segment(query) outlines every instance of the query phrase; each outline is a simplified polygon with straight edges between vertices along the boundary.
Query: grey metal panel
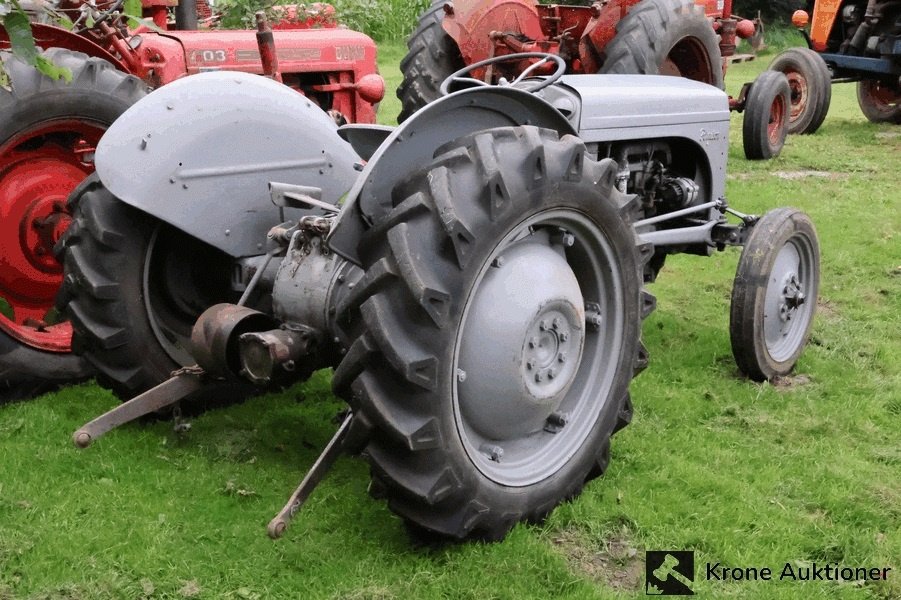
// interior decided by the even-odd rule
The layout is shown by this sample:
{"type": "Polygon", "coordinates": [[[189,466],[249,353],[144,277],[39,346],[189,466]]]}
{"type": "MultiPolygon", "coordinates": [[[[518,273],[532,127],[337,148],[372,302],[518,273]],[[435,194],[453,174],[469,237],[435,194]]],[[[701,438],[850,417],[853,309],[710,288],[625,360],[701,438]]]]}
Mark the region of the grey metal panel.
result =
{"type": "Polygon", "coordinates": [[[577,75],[563,77],[560,82],[575,89],[582,98],[582,108],[580,130],[662,126],[677,123],[698,123],[728,120],[729,116],[728,96],[722,91],[710,85],[678,77],[639,75],[577,75]]]}
{"type": "Polygon", "coordinates": [[[375,221],[391,209],[391,192],[397,183],[431,162],[437,149],[443,145],[467,134],[491,128],[526,124],[554,129],[563,134],[575,134],[573,127],[561,113],[535,95],[522,90],[508,87],[478,87],[459,91],[431,103],[416,113],[393,131],[375,152],[347,197],[346,203],[328,240],[331,248],[340,255],[357,264],[361,262],[356,249],[361,234],[375,221]]]}
{"type": "MultiPolygon", "coordinates": [[[[360,160],[349,144],[338,137],[336,124],[316,105],[287,87],[260,76],[236,72],[213,72],[190,76],[158,89],[129,109],[111,126],[97,147],[96,170],[106,187],[124,202],[165,221],[235,257],[261,254],[268,229],[279,222],[279,212],[269,198],[268,181],[320,187],[323,201],[336,204],[357,177],[353,165],[360,160]]],[[[286,208],[284,217],[291,219],[313,212],[286,208]]]]}

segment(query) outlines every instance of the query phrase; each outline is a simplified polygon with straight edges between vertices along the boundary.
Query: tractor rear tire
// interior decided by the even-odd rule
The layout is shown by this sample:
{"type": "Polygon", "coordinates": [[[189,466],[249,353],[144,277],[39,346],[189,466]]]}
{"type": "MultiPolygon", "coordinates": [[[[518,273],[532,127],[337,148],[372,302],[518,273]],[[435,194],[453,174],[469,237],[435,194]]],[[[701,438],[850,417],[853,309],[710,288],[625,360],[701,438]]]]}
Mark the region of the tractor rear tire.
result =
{"type": "Polygon", "coordinates": [[[225,255],[117,199],[94,175],[71,200],[74,220],[63,240],[65,279],[60,299],[61,308],[71,320],[74,329],[73,346],[96,370],[98,382],[124,400],[166,381],[173,370],[196,363],[185,348],[193,326],[202,311],[215,303],[235,300],[229,289],[230,260],[225,255]]]}
{"type": "Polygon", "coordinates": [[[753,380],[763,381],[786,375],[793,369],[809,338],[817,301],[819,285],[819,244],[813,223],[804,212],[789,208],[779,208],[766,213],[754,226],[740,257],[732,290],[730,314],[730,337],[733,354],[740,370],[753,380]]]}
{"type": "Polygon", "coordinates": [[[716,34],[707,18],[703,7],[697,5],[691,0],[644,0],[633,7],[617,25],[615,38],[601,52],[606,56],[599,72],[606,74],[656,74],[680,76],[710,84],[720,89],[724,89],[724,81],[721,55],[716,34]]]}
{"type": "Polygon", "coordinates": [[[465,136],[439,149],[433,162],[393,190],[394,208],[361,237],[366,274],[337,309],[338,324],[352,343],[335,373],[332,387],[373,430],[364,453],[372,467],[373,485],[414,530],[426,530],[443,537],[500,540],[518,521],[540,521],[558,504],[577,495],[586,481],[603,473],[608,464],[610,435],[630,421],[629,383],[646,357],[640,343],[641,319],[653,304],[642,290],[641,265],[635,233],[625,219],[636,199],[615,191],[616,163],[608,159],[596,163],[580,139],[531,126],[492,129],[465,136]]]}
{"type": "Polygon", "coordinates": [[[68,323],[55,321],[54,299],[62,281],[62,266],[54,259],[53,246],[71,218],[66,209],[66,197],[94,168],[87,157],[105,130],[124,111],[146,94],[147,88],[138,78],[119,71],[106,61],[60,48],[51,48],[42,55],[72,73],[72,81],[53,80],[7,52],[0,53],[12,89],[0,89],[0,256],[0,296],[8,306],[5,315],[0,313],[0,400],[28,397],[64,383],[88,377],[92,373],[87,363],[71,353],[71,329],[68,323]]]}
{"type": "Polygon", "coordinates": [[[402,104],[402,110],[397,120],[400,124],[418,110],[440,97],[439,87],[444,79],[464,66],[463,59],[455,41],[442,28],[445,0],[436,0],[427,11],[420,16],[418,27],[407,40],[408,52],[400,64],[403,80],[396,93],[402,104]]]}
{"type": "Polygon", "coordinates": [[[770,70],[784,73],[788,79],[791,92],[791,108],[788,129],[788,134],[811,134],[818,130],[826,117],[831,101],[831,75],[825,62],[818,53],[808,48],[792,48],[780,54],[769,66],[770,70]]]}
{"type": "Polygon", "coordinates": [[[893,86],[881,82],[877,80],[860,80],[857,85],[857,96],[859,105],[864,115],[872,123],[884,123],[901,124],[901,86],[897,85],[893,86]]]}
{"type": "Polygon", "coordinates": [[[743,145],[746,158],[750,160],[763,160],[773,158],[779,155],[786,141],[791,99],[791,92],[787,78],[783,73],[775,71],[763,71],[754,82],[746,100],[743,122],[743,145]]]}

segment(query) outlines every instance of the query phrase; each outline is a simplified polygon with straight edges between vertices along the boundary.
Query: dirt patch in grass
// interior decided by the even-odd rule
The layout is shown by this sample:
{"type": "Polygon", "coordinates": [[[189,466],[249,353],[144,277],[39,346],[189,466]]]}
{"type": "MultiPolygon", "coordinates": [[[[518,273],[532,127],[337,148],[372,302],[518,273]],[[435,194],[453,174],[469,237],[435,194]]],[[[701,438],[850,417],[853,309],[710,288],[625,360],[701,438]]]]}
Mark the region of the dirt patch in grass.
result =
{"type": "Polygon", "coordinates": [[[612,535],[598,543],[588,540],[584,534],[577,530],[567,529],[555,535],[552,540],[555,549],[564,555],[572,571],[616,590],[629,591],[639,590],[643,575],[644,567],[643,553],[638,551],[623,532],[612,535]]]}
{"type": "Polygon", "coordinates": [[[774,378],[771,383],[775,389],[782,391],[787,391],[810,384],[812,380],[810,377],[804,374],[796,374],[792,375],[774,378]]]}
{"type": "Polygon", "coordinates": [[[848,174],[825,171],[813,170],[799,170],[795,171],[776,171],[771,174],[781,179],[792,181],[808,178],[820,178],[832,180],[840,180],[847,179],[848,174]]]}

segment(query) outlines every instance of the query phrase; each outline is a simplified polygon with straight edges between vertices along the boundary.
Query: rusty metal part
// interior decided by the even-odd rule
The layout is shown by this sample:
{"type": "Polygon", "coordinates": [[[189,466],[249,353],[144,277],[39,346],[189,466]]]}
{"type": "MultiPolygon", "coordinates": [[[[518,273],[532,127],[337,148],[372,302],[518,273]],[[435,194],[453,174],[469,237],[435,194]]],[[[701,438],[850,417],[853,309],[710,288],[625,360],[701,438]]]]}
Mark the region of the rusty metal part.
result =
{"type": "Polygon", "coordinates": [[[268,524],[267,531],[270,538],[276,539],[282,536],[290,522],[337,459],[344,451],[352,428],[353,414],[349,413],[344,419],[340,426],[319,457],[307,473],[286,504],[278,514],[268,524]]]}
{"type": "Polygon", "coordinates": [[[196,322],[192,330],[190,349],[191,355],[204,370],[216,376],[237,376],[240,371],[240,360],[238,342],[240,335],[253,331],[265,331],[277,327],[277,322],[270,316],[250,308],[224,303],[215,305],[203,312],[196,322]]]}
{"type": "Polygon", "coordinates": [[[296,370],[298,361],[310,354],[317,347],[320,334],[308,326],[292,324],[264,332],[254,332],[242,334],[239,339],[239,350],[242,375],[256,385],[267,385],[280,374],[278,369],[291,373],[296,370]]]}
{"type": "Polygon", "coordinates": [[[105,413],[86,424],[73,434],[73,441],[78,448],[86,448],[107,432],[119,426],[174,404],[196,391],[200,390],[205,384],[204,370],[199,367],[195,366],[174,371],[170,379],[105,413]]]}
{"type": "Polygon", "coordinates": [[[282,82],[282,78],[279,70],[278,58],[275,46],[273,33],[267,19],[264,11],[259,11],[255,13],[255,20],[257,28],[256,38],[257,42],[264,75],[273,79],[278,82],[282,82]]]}

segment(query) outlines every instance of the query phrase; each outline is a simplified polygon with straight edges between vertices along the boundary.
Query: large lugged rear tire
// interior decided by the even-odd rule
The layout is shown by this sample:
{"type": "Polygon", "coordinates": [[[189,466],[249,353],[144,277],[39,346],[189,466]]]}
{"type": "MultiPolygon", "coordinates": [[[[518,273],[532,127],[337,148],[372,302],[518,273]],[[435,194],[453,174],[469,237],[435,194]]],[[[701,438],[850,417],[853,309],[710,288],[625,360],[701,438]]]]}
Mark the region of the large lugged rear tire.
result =
{"type": "Polygon", "coordinates": [[[614,190],[616,162],[592,160],[581,139],[531,127],[492,129],[466,136],[440,149],[433,163],[394,190],[394,209],[361,238],[366,274],[338,309],[338,318],[353,343],[334,375],[333,387],[374,430],[366,449],[375,485],[388,499],[390,507],[413,526],[454,538],[501,539],[518,521],[543,519],[557,504],[579,493],[585,481],[604,472],[608,461],[610,435],[631,419],[628,385],[646,357],[639,342],[642,313],[653,304],[641,288],[640,261],[634,232],[624,218],[635,200],[614,190]]]}
{"type": "Polygon", "coordinates": [[[53,246],[70,221],[65,198],[94,169],[90,153],[102,134],[113,121],[146,93],[146,87],[138,78],[118,71],[104,60],[56,47],[43,55],[71,72],[73,81],[53,80],[6,52],[0,54],[12,88],[0,90],[0,257],[0,298],[6,301],[6,315],[0,310],[0,399],[31,395],[56,384],[90,375],[87,364],[71,353],[71,326],[55,320],[54,299],[62,281],[62,268],[53,255],[53,246]]]}
{"type": "Polygon", "coordinates": [[[185,347],[194,323],[203,310],[219,302],[235,300],[229,289],[230,260],[218,251],[121,202],[105,188],[95,175],[72,198],[74,221],[63,239],[65,280],[60,302],[74,329],[73,346],[98,371],[98,381],[122,399],[127,399],[168,379],[172,370],[195,363],[185,347]]]}
{"type": "Polygon", "coordinates": [[[605,56],[600,72],[607,74],[656,74],[680,76],[710,84],[721,89],[724,87],[722,61],[717,38],[702,6],[697,5],[691,0],[644,0],[631,8],[629,12],[617,25],[615,38],[601,51],[605,56]]]}
{"type": "Polygon", "coordinates": [[[788,134],[811,134],[818,130],[826,117],[831,101],[831,75],[827,66],[822,57],[816,52],[808,48],[791,48],[780,54],[769,66],[769,70],[785,73],[788,80],[791,92],[791,108],[788,127],[788,134]]]}
{"type": "Polygon", "coordinates": [[[401,123],[422,107],[440,97],[439,87],[444,79],[464,66],[463,60],[455,41],[442,28],[445,0],[436,0],[431,6],[419,19],[419,25],[407,41],[408,53],[400,64],[403,80],[396,93],[402,104],[402,109],[397,122],[401,123]]]}

